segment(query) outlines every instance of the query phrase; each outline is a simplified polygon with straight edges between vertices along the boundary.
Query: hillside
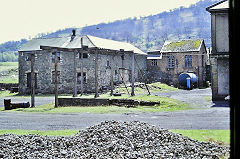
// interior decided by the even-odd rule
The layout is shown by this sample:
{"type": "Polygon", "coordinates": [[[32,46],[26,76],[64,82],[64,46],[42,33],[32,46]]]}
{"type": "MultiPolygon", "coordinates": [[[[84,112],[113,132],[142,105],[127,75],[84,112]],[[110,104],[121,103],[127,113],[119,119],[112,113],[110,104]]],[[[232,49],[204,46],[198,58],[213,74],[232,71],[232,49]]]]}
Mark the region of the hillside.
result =
{"type": "MultiPolygon", "coordinates": [[[[165,40],[182,39],[193,39],[200,38],[205,40],[205,44],[209,47],[211,46],[211,42],[210,23],[210,15],[205,9],[206,7],[211,5],[220,0],[203,0],[193,5],[188,8],[181,7],[167,12],[160,13],[160,14],[137,18],[130,18],[122,20],[115,21],[110,23],[103,23],[96,25],[87,26],[82,28],[75,28],[77,30],[77,34],[87,34],[104,38],[116,40],[129,42],[146,52],[152,50],[161,49],[161,48],[165,40]]],[[[0,45],[0,53],[0,61],[12,61],[3,57],[5,55],[10,54],[16,56],[16,52],[21,45],[27,41],[23,39],[20,41],[12,41],[4,43],[0,45]]],[[[56,32],[47,34],[43,33],[39,33],[38,37],[54,37],[63,36],[71,34],[71,30],[74,28],[66,28],[66,29],[56,31],[56,32]]],[[[13,61],[17,59],[17,57],[15,57],[13,61]]]]}

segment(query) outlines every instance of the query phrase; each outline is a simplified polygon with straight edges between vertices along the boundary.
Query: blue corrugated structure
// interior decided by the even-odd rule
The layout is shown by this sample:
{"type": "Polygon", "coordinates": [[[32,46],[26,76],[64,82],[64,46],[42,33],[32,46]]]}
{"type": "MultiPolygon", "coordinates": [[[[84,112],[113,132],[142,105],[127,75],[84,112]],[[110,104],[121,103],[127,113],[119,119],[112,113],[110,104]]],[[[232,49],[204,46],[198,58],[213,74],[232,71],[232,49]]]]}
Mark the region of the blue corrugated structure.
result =
{"type": "Polygon", "coordinates": [[[189,86],[189,84],[187,84],[187,78],[190,78],[190,83],[191,87],[190,85],[191,89],[193,86],[197,86],[198,81],[198,77],[193,73],[181,73],[178,78],[179,83],[180,85],[189,89],[190,89],[189,86]]]}

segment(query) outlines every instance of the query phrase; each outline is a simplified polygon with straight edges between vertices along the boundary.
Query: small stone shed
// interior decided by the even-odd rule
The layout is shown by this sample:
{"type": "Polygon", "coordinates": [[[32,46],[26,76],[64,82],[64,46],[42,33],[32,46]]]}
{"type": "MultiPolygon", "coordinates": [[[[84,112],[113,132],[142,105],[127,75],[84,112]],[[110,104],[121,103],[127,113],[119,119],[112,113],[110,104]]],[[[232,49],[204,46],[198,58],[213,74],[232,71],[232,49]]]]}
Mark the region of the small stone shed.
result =
{"type": "Polygon", "coordinates": [[[58,60],[57,65],[57,69],[58,92],[61,93],[72,93],[74,88],[76,88],[78,93],[83,88],[84,92],[95,92],[96,81],[95,77],[97,77],[98,86],[98,90],[105,89],[110,86],[112,80],[114,83],[131,82],[132,58],[134,53],[134,59],[137,64],[134,65],[134,81],[141,81],[140,71],[145,72],[147,67],[146,64],[146,60],[147,54],[132,45],[128,43],[115,41],[87,35],[77,35],[73,32],[72,36],[53,38],[43,38],[33,39],[27,42],[19,51],[19,94],[29,94],[31,91],[31,57],[30,55],[34,53],[35,57],[34,67],[35,79],[35,92],[43,94],[54,93],[55,71],[55,54],[58,60]],[[77,86],[75,86],[75,77],[77,81],[77,86]],[[83,86],[81,88],[81,80],[83,82],[83,86]],[[95,71],[97,68],[97,74],[95,71]]]}
{"type": "Polygon", "coordinates": [[[178,88],[178,78],[181,73],[193,72],[198,76],[199,82],[199,86],[203,86],[205,83],[206,71],[207,57],[207,53],[205,45],[204,40],[198,39],[195,40],[189,39],[185,40],[171,41],[166,41],[162,47],[161,51],[156,51],[148,52],[147,62],[149,81],[158,81],[172,85],[178,88]]]}

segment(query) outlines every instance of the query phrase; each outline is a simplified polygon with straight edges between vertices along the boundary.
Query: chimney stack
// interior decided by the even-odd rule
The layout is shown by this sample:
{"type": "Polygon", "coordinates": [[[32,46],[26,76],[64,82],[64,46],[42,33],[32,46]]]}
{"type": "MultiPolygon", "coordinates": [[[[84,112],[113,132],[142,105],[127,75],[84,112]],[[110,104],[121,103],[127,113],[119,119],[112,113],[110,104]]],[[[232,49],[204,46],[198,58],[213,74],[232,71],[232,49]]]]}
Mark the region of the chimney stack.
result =
{"type": "Polygon", "coordinates": [[[75,38],[76,34],[76,30],[74,28],[72,31],[72,34],[70,42],[75,38]]]}
{"type": "Polygon", "coordinates": [[[72,36],[76,36],[76,30],[74,28],[72,31],[72,36]]]}

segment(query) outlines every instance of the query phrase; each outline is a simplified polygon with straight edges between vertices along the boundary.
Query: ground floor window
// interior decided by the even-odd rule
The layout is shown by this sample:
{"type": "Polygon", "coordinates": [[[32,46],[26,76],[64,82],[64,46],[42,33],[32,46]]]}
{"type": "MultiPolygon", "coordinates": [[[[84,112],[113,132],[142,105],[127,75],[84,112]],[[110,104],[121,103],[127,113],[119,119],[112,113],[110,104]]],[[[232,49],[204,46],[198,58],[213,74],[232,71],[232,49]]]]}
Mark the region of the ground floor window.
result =
{"type": "MultiPolygon", "coordinates": [[[[79,73],[77,73],[77,80],[78,84],[81,84],[81,72],[79,73]]],[[[86,72],[83,72],[83,83],[86,83],[87,82],[86,77],[86,72]]]]}
{"type": "MultiPolygon", "coordinates": [[[[30,88],[31,88],[31,72],[27,73],[27,87],[30,88]]],[[[37,73],[35,73],[35,88],[37,88],[37,73]]]]}
{"type": "MultiPolygon", "coordinates": [[[[52,71],[52,83],[55,83],[55,71],[52,71]]],[[[57,71],[57,83],[60,83],[60,71],[57,71]]]]}

